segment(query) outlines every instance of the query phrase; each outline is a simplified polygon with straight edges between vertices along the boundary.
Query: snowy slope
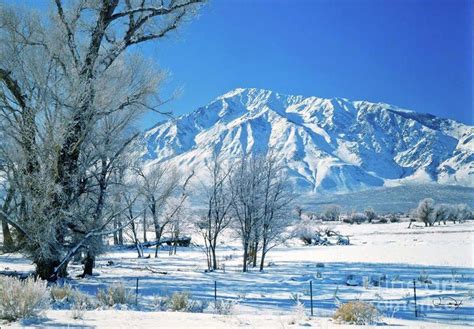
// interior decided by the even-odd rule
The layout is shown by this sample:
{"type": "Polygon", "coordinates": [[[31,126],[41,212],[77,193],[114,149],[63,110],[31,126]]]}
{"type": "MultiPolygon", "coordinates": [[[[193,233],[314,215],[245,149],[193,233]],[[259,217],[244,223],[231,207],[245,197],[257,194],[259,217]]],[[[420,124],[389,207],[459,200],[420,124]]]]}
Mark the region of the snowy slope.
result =
{"type": "Polygon", "coordinates": [[[326,99],[322,98],[284,95],[262,89],[236,89],[217,98],[208,105],[174,120],[161,123],[145,133],[143,149],[140,154],[148,165],[157,162],[166,162],[182,170],[195,169],[198,174],[203,174],[202,168],[213,152],[222,153],[226,158],[235,159],[243,152],[264,153],[271,147],[285,163],[288,173],[300,192],[345,192],[383,186],[396,186],[407,182],[436,183],[469,186],[474,186],[474,128],[451,120],[406,110],[387,104],[362,101],[351,101],[341,98],[326,99]]]}

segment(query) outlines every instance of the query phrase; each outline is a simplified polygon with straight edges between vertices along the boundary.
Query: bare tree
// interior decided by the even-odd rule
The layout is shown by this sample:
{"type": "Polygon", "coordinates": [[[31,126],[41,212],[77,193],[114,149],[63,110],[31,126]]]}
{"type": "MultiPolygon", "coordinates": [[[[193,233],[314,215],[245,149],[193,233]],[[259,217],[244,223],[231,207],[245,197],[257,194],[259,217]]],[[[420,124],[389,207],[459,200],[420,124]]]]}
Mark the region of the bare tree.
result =
{"type": "Polygon", "coordinates": [[[153,222],[156,242],[155,257],[158,257],[158,252],[161,238],[173,219],[180,211],[189,195],[186,189],[190,180],[194,175],[194,171],[182,181],[180,177],[176,171],[164,166],[160,164],[155,164],[147,171],[138,168],[137,173],[140,178],[139,184],[141,185],[142,193],[151,215],[153,222]],[[178,202],[173,198],[177,196],[178,202]]]}
{"type": "Polygon", "coordinates": [[[207,167],[209,175],[209,184],[204,184],[206,209],[206,212],[197,223],[197,225],[205,241],[205,249],[208,261],[208,270],[217,270],[217,265],[216,249],[218,239],[221,233],[229,226],[231,218],[230,213],[232,202],[232,197],[228,182],[231,171],[230,167],[223,163],[219,155],[214,155],[207,167]]]}
{"type": "Polygon", "coordinates": [[[253,241],[255,229],[259,223],[261,216],[261,208],[259,204],[259,198],[261,194],[262,164],[262,157],[257,157],[244,156],[234,167],[235,168],[230,178],[230,185],[232,193],[232,203],[233,215],[236,220],[236,229],[241,239],[243,248],[243,260],[242,271],[247,273],[250,247],[253,241]]]}
{"type": "Polygon", "coordinates": [[[261,249],[260,270],[264,268],[265,257],[270,250],[280,242],[280,238],[288,224],[291,214],[291,206],[292,196],[287,178],[284,174],[283,167],[276,159],[271,151],[266,155],[243,156],[230,178],[230,183],[232,194],[232,205],[233,215],[236,220],[236,229],[242,241],[243,249],[243,271],[247,272],[248,262],[256,264],[257,252],[261,249]]]}
{"type": "Polygon", "coordinates": [[[293,199],[288,179],[284,172],[284,167],[276,159],[272,152],[268,152],[270,153],[264,158],[262,184],[262,202],[261,237],[262,241],[260,265],[260,271],[264,270],[265,258],[268,252],[282,241],[283,233],[290,223],[291,211],[291,203],[293,199]]]}
{"type": "Polygon", "coordinates": [[[71,254],[87,249],[91,261],[99,249],[101,237],[121,227],[110,230],[109,225],[116,216],[107,206],[109,182],[115,163],[114,154],[128,145],[134,134],[129,128],[134,119],[144,111],[158,111],[156,92],[164,76],[138,54],[129,50],[136,45],[164,38],[194,14],[202,0],[109,0],[95,1],[77,0],[68,2],[66,7],[62,0],[55,0],[50,20],[37,17],[34,13],[2,5],[0,9],[0,121],[0,132],[3,138],[0,153],[8,179],[8,186],[14,190],[14,206],[7,212],[2,210],[3,222],[14,228],[21,240],[21,250],[32,259],[41,278],[54,280],[58,276],[64,276],[71,254]],[[102,126],[109,126],[111,135],[99,134],[102,126]],[[110,136],[121,136],[119,144],[110,140],[110,136]]]}

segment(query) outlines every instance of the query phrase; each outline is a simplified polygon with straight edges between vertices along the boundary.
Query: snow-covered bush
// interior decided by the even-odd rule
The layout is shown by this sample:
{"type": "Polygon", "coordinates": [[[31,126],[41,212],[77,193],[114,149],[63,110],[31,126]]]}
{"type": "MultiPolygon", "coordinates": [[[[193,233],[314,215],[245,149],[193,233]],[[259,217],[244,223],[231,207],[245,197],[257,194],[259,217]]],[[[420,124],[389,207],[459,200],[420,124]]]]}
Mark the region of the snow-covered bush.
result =
{"type": "Polygon", "coordinates": [[[314,222],[307,218],[304,218],[298,222],[293,231],[293,235],[298,238],[306,245],[311,245],[315,236],[316,235],[318,230],[317,227],[314,222]]]}
{"type": "Polygon", "coordinates": [[[340,305],[340,306],[333,316],[333,319],[339,322],[348,323],[348,324],[367,325],[376,324],[380,319],[380,315],[378,311],[375,306],[369,303],[364,302],[360,301],[352,301],[340,305]]]}
{"type": "Polygon", "coordinates": [[[346,216],[342,218],[342,222],[345,223],[352,224],[354,223],[352,217],[350,216],[346,216]]]}
{"type": "Polygon", "coordinates": [[[187,312],[196,313],[203,313],[205,309],[209,306],[208,302],[204,301],[196,300],[190,300],[188,304],[188,306],[185,311],[187,312]]]}
{"type": "Polygon", "coordinates": [[[189,303],[189,293],[185,292],[176,292],[170,297],[169,297],[166,303],[167,308],[173,311],[185,311],[188,309],[189,303]]]}
{"type": "Polygon", "coordinates": [[[70,297],[72,301],[71,310],[71,317],[74,319],[83,319],[86,310],[91,308],[94,306],[89,296],[76,290],[72,290],[71,296],[70,297]]]}
{"type": "Polygon", "coordinates": [[[50,289],[50,294],[53,301],[53,302],[70,301],[73,291],[72,287],[68,284],[64,284],[63,286],[55,285],[53,285],[50,289]]]}
{"type": "Polygon", "coordinates": [[[235,304],[236,304],[234,301],[230,300],[219,300],[215,303],[214,308],[214,310],[216,314],[223,315],[229,315],[233,313],[234,312],[235,304]]]}
{"type": "Polygon", "coordinates": [[[293,314],[290,319],[289,324],[292,325],[298,324],[298,323],[307,319],[306,314],[304,304],[299,301],[298,300],[293,308],[293,314]]]}
{"type": "Polygon", "coordinates": [[[96,296],[99,302],[102,306],[106,306],[111,307],[117,304],[128,304],[132,303],[133,299],[133,294],[131,290],[126,288],[122,283],[115,283],[106,290],[99,289],[96,296]]]}
{"type": "Polygon", "coordinates": [[[167,309],[167,303],[168,299],[166,298],[164,298],[158,295],[154,295],[152,299],[153,303],[153,305],[156,311],[166,311],[167,309]]]}
{"type": "Polygon", "coordinates": [[[323,220],[330,221],[338,221],[340,216],[341,210],[341,209],[339,206],[335,205],[328,205],[323,214],[323,220]]]}
{"type": "Polygon", "coordinates": [[[434,200],[430,198],[426,198],[421,201],[420,202],[416,210],[416,213],[419,221],[424,223],[426,227],[427,225],[432,226],[433,224],[434,201],[434,200]]]}
{"type": "Polygon", "coordinates": [[[49,307],[49,299],[46,281],[37,280],[30,278],[22,281],[17,278],[9,277],[0,277],[0,318],[9,321],[39,316],[49,307]]]}
{"type": "Polygon", "coordinates": [[[395,214],[391,214],[388,216],[391,223],[393,223],[400,222],[400,218],[396,215],[395,214]]]}
{"type": "Polygon", "coordinates": [[[351,215],[351,219],[353,223],[361,224],[362,223],[368,221],[368,217],[363,213],[352,213],[351,215]]]}
{"type": "Polygon", "coordinates": [[[377,219],[377,215],[373,208],[368,207],[370,208],[365,209],[364,213],[366,217],[368,222],[370,223],[371,222],[375,219],[377,219]]]}

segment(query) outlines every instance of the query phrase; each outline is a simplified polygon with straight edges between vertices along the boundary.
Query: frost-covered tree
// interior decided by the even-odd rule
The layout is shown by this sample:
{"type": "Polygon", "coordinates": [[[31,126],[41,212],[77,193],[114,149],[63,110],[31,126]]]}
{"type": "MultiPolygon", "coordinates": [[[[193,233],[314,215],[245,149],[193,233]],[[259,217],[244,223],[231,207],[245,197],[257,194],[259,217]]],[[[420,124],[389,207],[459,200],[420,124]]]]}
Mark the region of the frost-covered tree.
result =
{"type": "Polygon", "coordinates": [[[325,220],[330,221],[339,221],[340,216],[341,214],[341,210],[340,206],[336,205],[328,205],[324,211],[323,216],[325,220]]]}
{"type": "Polygon", "coordinates": [[[349,222],[352,223],[360,224],[369,220],[365,213],[356,212],[352,212],[349,217],[349,222]]]}
{"type": "Polygon", "coordinates": [[[377,216],[377,215],[373,208],[370,208],[370,207],[366,209],[365,208],[364,213],[367,218],[367,220],[369,223],[371,222],[378,217],[377,216]]]}
{"type": "Polygon", "coordinates": [[[235,219],[237,232],[242,240],[243,249],[243,272],[247,271],[248,261],[256,265],[257,255],[261,249],[260,269],[263,270],[265,258],[269,250],[277,244],[289,222],[291,214],[291,204],[292,196],[287,179],[279,162],[275,159],[270,149],[267,155],[244,156],[234,168],[229,180],[232,193],[232,214],[235,219]]]}
{"type": "Polygon", "coordinates": [[[82,250],[91,252],[89,260],[93,258],[101,237],[110,233],[110,224],[117,215],[108,206],[108,189],[114,166],[127,147],[134,134],[129,125],[143,112],[151,110],[156,111],[159,104],[156,93],[164,76],[134,50],[137,45],[166,37],[194,14],[202,0],[106,0],[98,1],[78,0],[70,1],[54,0],[50,15],[42,17],[23,8],[20,10],[3,4],[0,8],[0,112],[0,129],[2,144],[0,148],[1,170],[7,178],[6,191],[12,191],[15,208],[2,211],[3,221],[15,230],[20,249],[34,261],[39,277],[52,280],[66,274],[67,265],[72,255],[82,250]]]}
{"type": "Polygon", "coordinates": [[[250,248],[255,241],[251,239],[256,237],[254,234],[261,219],[261,213],[259,196],[261,196],[262,166],[263,161],[261,157],[256,157],[244,156],[235,166],[229,181],[232,195],[232,205],[233,215],[235,222],[236,231],[241,239],[243,250],[243,260],[242,271],[247,272],[250,248]]]}
{"type": "Polygon", "coordinates": [[[189,195],[186,189],[190,180],[194,173],[190,175],[183,180],[178,174],[176,170],[164,166],[160,164],[154,164],[151,168],[143,169],[137,167],[136,173],[139,178],[138,184],[141,186],[141,193],[145,203],[151,216],[154,228],[156,242],[155,257],[158,257],[159,242],[173,220],[180,212],[189,195]]]}
{"type": "Polygon", "coordinates": [[[433,211],[431,215],[432,217],[432,219],[430,220],[434,225],[437,221],[440,226],[442,221],[445,225],[446,223],[449,208],[450,207],[444,204],[440,204],[435,206],[433,211]]]}
{"type": "Polygon", "coordinates": [[[264,159],[262,181],[262,202],[261,237],[261,248],[260,271],[264,270],[265,258],[268,252],[282,241],[283,234],[291,221],[291,205],[293,198],[288,179],[284,172],[284,168],[281,163],[277,160],[271,150],[264,159]]]}
{"type": "Polygon", "coordinates": [[[229,226],[231,219],[232,194],[230,189],[229,180],[231,172],[231,168],[227,164],[223,162],[221,156],[215,154],[206,166],[209,176],[208,182],[203,183],[204,197],[203,202],[207,208],[200,219],[196,224],[204,240],[208,266],[208,270],[217,270],[217,265],[216,251],[219,235],[229,226]]]}
{"type": "Polygon", "coordinates": [[[467,204],[458,204],[456,205],[457,213],[457,219],[459,222],[463,222],[471,218],[472,216],[472,212],[470,208],[467,204]]]}
{"type": "Polygon", "coordinates": [[[426,199],[421,200],[416,210],[417,217],[419,221],[423,222],[426,226],[432,226],[433,224],[433,214],[435,209],[434,200],[430,198],[426,198],[426,199]]]}

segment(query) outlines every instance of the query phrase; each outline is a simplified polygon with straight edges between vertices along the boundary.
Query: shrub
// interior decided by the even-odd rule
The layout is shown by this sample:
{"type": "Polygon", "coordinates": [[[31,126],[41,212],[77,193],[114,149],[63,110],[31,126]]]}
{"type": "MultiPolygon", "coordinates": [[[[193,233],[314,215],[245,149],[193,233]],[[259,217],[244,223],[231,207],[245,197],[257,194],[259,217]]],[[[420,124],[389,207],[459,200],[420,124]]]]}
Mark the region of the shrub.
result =
{"type": "Polygon", "coordinates": [[[153,305],[156,311],[166,311],[167,307],[167,299],[162,297],[158,295],[153,295],[152,302],[153,300],[153,305]]]}
{"type": "Polygon", "coordinates": [[[378,223],[383,223],[384,224],[388,222],[389,221],[385,218],[383,217],[379,219],[378,223]]]}
{"type": "Polygon", "coordinates": [[[166,304],[169,309],[173,311],[185,311],[188,309],[189,303],[189,293],[185,292],[176,292],[167,300],[166,304]]]}
{"type": "Polygon", "coordinates": [[[344,217],[342,220],[342,222],[350,224],[353,224],[354,223],[353,219],[349,216],[348,217],[344,217]]]}
{"type": "Polygon", "coordinates": [[[218,300],[215,304],[214,309],[216,314],[223,315],[228,315],[232,314],[234,310],[235,304],[236,303],[231,300],[218,300]]]}
{"type": "Polygon", "coordinates": [[[330,221],[338,221],[340,217],[341,209],[339,206],[335,205],[330,205],[326,207],[326,208],[323,215],[323,220],[330,221]]]}
{"type": "Polygon", "coordinates": [[[347,303],[342,304],[335,313],[333,317],[337,321],[352,324],[363,325],[367,325],[374,324],[378,322],[380,318],[379,312],[377,311],[376,307],[369,303],[364,302],[360,301],[352,301],[347,303]]]}
{"type": "Polygon", "coordinates": [[[49,299],[46,281],[36,280],[32,278],[29,278],[23,281],[12,277],[0,277],[0,318],[10,321],[39,316],[49,307],[49,299]]]}
{"type": "Polygon", "coordinates": [[[353,223],[354,222],[358,224],[360,224],[364,222],[368,221],[368,217],[363,213],[354,213],[351,215],[351,219],[353,223]]]}
{"type": "Polygon", "coordinates": [[[63,286],[53,285],[50,289],[50,293],[51,297],[54,302],[66,301],[70,301],[73,291],[72,287],[68,284],[64,284],[63,286]]]}
{"type": "Polygon", "coordinates": [[[298,324],[300,322],[306,320],[307,316],[306,318],[305,308],[304,304],[299,301],[293,306],[293,315],[290,317],[289,324],[292,325],[298,324]]]}
{"type": "Polygon", "coordinates": [[[186,309],[186,312],[197,313],[203,313],[206,308],[207,308],[209,304],[206,301],[190,300],[186,309]]]}
{"type": "Polygon", "coordinates": [[[305,218],[298,222],[298,223],[294,229],[294,233],[293,231],[294,236],[298,237],[305,245],[311,245],[315,236],[317,232],[317,228],[315,224],[315,223],[310,220],[305,218]]]}
{"type": "Polygon", "coordinates": [[[71,298],[73,302],[71,306],[71,317],[74,319],[83,319],[86,310],[94,306],[92,302],[88,295],[82,293],[76,290],[72,290],[72,292],[70,298],[71,298]]]}
{"type": "Polygon", "coordinates": [[[398,216],[394,214],[390,214],[389,217],[390,222],[393,223],[399,222],[400,220],[398,216]]]}
{"type": "Polygon", "coordinates": [[[99,289],[97,293],[97,299],[101,305],[111,307],[117,304],[127,304],[132,303],[133,299],[133,293],[122,284],[124,283],[115,283],[106,290],[99,289]]]}

